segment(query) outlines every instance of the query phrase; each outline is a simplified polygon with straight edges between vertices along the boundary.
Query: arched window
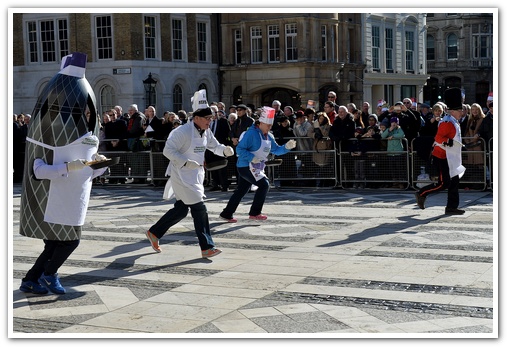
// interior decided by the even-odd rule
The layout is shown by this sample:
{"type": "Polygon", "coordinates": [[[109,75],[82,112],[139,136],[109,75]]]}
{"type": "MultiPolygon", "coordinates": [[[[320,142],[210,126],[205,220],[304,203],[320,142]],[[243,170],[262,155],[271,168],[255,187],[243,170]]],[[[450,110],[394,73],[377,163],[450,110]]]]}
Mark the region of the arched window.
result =
{"type": "Polygon", "coordinates": [[[107,85],[105,85],[101,88],[100,93],[100,104],[98,108],[98,112],[101,116],[103,112],[104,112],[108,111],[115,106],[115,95],[114,90],[111,86],[107,85]]]}
{"type": "Polygon", "coordinates": [[[447,38],[447,59],[457,59],[458,57],[458,40],[456,35],[454,34],[450,34],[447,38]]]}
{"type": "Polygon", "coordinates": [[[178,83],[173,89],[173,111],[176,112],[179,110],[183,109],[183,102],[182,104],[183,98],[183,92],[181,87],[178,83]]]}
{"type": "Polygon", "coordinates": [[[426,59],[429,60],[435,60],[435,41],[433,36],[432,35],[428,35],[427,38],[427,44],[426,59]]]}

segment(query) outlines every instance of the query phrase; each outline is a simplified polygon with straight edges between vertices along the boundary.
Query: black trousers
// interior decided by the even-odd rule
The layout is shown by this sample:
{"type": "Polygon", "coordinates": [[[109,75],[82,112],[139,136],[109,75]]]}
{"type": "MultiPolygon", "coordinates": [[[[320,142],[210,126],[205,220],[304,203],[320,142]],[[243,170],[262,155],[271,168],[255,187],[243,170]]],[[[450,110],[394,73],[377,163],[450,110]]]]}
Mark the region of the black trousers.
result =
{"type": "Polygon", "coordinates": [[[447,203],[446,208],[458,208],[459,204],[459,176],[457,175],[451,178],[449,173],[449,169],[447,159],[442,159],[432,156],[433,164],[437,169],[439,174],[437,183],[433,183],[423,187],[419,191],[420,196],[429,196],[429,195],[443,190],[448,189],[447,203]]]}
{"type": "Polygon", "coordinates": [[[43,251],[35,262],[33,266],[27,273],[23,281],[30,281],[37,282],[40,276],[44,273],[47,275],[51,275],[57,273],[59,269],[77,247],[81,241],[80,240],[64,241],[44,240],[45,246],[43,251]]]}
{"type": "Polygon", "coordinates": [[[164,214],[149,230],[154,235],[159,239],[161,239],[165,233],[169,230],[169,228],[183,220],[188,214],[189,209],[190,209],[194,224],[195,231],[198,239],[201,250],[202,251],[214,248],[215,245],[211,235],[208,216],[207,209],[203,201],[190,205],[186,205],[182,200],[177,200],[174,205],[174,207],[164,214]]]}

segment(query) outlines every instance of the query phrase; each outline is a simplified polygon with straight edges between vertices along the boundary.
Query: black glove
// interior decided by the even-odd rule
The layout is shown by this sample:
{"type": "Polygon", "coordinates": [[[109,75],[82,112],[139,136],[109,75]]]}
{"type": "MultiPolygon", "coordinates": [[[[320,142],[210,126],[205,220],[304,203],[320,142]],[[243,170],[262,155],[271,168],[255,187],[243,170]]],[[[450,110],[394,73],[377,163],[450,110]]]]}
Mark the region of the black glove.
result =
{"type": "Polygon", "coordinates": [[[447,143],[444,144],[448,146],[448,147],[452,147],[453,145],[453,139],[448,139],[447,143]]]}

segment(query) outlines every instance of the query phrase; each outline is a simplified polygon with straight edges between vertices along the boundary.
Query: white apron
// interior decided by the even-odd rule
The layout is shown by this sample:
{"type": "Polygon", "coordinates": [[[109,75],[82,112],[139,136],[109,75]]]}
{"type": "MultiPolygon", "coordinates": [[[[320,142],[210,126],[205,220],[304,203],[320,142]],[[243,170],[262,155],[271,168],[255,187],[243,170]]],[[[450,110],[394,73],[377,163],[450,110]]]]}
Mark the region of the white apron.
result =
{"type": "MultiPolygon", "coordinates": [[[[167,182],[164,191],[163,198],[170,201],[174,196],[177,200],[181,200],[187,205],[195,204],[203,200],[204,194],[204,169],[202,166],[196,169],[190,169],[185,166],[181,168],[175,167],[171,161],[166,172],[170,177],[167,182]]],[[[192,142],[188,150],[183,154],[187,159],[194,160],[201,164],[204,162],[204,153],[206,149],[207,141],[207,137],[203,135],[202,137],[193,137],[193,127],[191,134],[192,138],[192,142]]]]}
{"type": "MultiPolygon", "coordinates": [[[[74,171],[65,178],[50,180],[50,185],[44,218],[44,222],[74,226],[81,226],[84,224],[92,185],[92,179],[95,171],[88,166],[80,170],[74,171]]],[[[53,150],[53,165],[61,164],[78,159],[92,160],[92,156],[97,153],[99,141],[99,139],[90,132],[80,138],[67,145],[58,147],[47,145],[29,138],[26,140],[44,147],[53,150]]]]}
{"type": "Polygon", "coordinates": [[[260,148],[256,151],[251,153],[255,155],[256,158],[261,159],[261,162],[255,164],[251,162],[249,164],[249,168],[254,177],[257,181],[266,177],[264,170],[265,166],[265,162],[271,150],[271,142],[269,137],[266,141],[260,133],[261,140],[261,144],[260,148]]]}
{"type": "Polygon", "coordinates": [[[459,144],[451,147],[446,146],[445,150],[449,168],[449,173],[451,178],[457,175],[461,178],[463,176],[466,169],[462,164],[462,153],[461,148],[462,146],[461,129],[457,121],[453,117],[449,117],[454,126],[456,130],[455,136],[453,140],[455,144],[459,144]]]}
{"type": "Polygon", "coordinates": [[[462,146],[461,129],[458,123],[455,118],[449,115],[445,115],[442,121],[450,121],[454,126],[456,130],[455,137],[453,138],[454,144],[452,147],[444,146],[442,144],[434,143],[446,151],[446,156],[448,164],[449,169],[449,173],[451,178],[457,175],[461,178],[463,176],[466,169],[462,164],[462,153],[461,148],[462,146]]]}

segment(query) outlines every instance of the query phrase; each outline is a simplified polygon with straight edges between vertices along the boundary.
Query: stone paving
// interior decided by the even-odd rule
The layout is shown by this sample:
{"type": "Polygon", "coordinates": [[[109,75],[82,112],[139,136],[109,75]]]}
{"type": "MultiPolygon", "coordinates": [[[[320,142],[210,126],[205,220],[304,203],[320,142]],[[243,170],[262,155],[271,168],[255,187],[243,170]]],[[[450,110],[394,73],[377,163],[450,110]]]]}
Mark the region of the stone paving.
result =
{"type": "Polygon", "coordinates": [[[117,186],[94,186],[81,244],[60,270],[61,281],[68,291],[65,295],[30,295],[18,290],[22,278],[42,250],[42,241],[21,236],[18,232],[21,186],[14,186],[13,204],[12,253],[12,337],[23,337],[35,333],[73,334],[80,337],[123,336],[130,334],[171,338],[211,336],[263,337],[308,334],[312,337],[344,338],[377,336],[414,337],[498,337],[497,288],[497,262],[495,249],[497,234],[492,192],[462,191],[460,206],[468,210],[464,216],[447,216],[443,214],[446,194],[429,197],[424,211],[416,208],[413,191],[283,189],[270,191],[263,212],[269,216],[268,221],[251,221],[247,214],[254,193],[248,193],[235,215],[239,223],[226,223],[217,218],[232,192],[208,192],[206,201],[214,240],[223,253],[211,259],[202,259],[190,215],[170,230],[161,240],[162,253],[156,254],[143,233],[174,204],[161,199],[163,189],[146,186],[121,185],[117,186]]]}

